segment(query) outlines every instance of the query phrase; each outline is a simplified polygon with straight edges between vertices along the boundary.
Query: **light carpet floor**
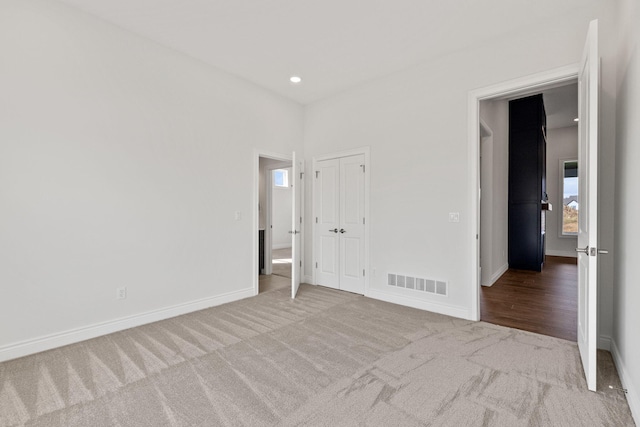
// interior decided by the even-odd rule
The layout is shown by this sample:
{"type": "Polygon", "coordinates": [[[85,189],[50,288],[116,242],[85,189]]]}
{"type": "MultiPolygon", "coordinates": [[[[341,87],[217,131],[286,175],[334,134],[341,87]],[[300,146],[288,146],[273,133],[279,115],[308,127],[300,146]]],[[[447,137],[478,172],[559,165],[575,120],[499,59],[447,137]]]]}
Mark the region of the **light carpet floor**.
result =
{"type": "Polygon", "coordinates": [[[600,392],[587,391],[575,343],[480,322],[471,322],[387,303],[344,292],[302,284],[297,300],[290,300],[288,288],[266,292],[258,296],[0,364],[0,426],[216,426],[220,425],[427,426],[629,426],[634,424],[622,393],[606,388],[609,384],[620,386],[609,355],[600,352],[600,392]]]}

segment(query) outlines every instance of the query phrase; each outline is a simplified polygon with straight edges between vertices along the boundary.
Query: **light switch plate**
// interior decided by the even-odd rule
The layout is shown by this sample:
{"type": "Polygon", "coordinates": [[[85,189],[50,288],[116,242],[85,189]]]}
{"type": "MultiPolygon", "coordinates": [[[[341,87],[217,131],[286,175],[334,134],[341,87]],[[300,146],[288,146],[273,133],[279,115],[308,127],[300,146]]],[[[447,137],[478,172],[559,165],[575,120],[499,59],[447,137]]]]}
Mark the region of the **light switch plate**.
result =
{"type": "Polygon", "coordinates": [[[450,212],[449,215],[449,222],[451,222],[458,223],[460,220],[460,213],[458,212],[450,212]]]}

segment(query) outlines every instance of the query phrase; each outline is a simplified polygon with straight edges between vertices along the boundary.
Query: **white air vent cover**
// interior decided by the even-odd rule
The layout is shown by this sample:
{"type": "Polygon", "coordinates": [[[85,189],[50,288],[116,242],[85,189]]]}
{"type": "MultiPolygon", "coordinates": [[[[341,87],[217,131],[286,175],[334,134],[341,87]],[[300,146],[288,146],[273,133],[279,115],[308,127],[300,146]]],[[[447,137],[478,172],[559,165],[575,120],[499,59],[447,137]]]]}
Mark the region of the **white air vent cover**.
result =
{"type": "Polygon", "coordinates": [[[448,296],[448,283],[445,281],[435,280],[390,273],[388,275],[388,285],[391,286],[400,287],[444,296],[448,296]]]}

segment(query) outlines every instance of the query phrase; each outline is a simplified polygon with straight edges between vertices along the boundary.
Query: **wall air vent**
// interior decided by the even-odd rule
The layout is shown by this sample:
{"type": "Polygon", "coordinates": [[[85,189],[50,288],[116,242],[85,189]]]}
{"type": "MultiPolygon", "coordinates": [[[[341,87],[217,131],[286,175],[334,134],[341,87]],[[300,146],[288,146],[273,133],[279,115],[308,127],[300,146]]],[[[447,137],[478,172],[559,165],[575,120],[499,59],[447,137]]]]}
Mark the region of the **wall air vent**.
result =
{"type": "Polygon", "coordinates": [[[388,276],[388,285],[391,286],[404,288],[444,296],[448,296],[448,283],[445,281],[435,280],[397,274],[389,273],[388,276]]]}

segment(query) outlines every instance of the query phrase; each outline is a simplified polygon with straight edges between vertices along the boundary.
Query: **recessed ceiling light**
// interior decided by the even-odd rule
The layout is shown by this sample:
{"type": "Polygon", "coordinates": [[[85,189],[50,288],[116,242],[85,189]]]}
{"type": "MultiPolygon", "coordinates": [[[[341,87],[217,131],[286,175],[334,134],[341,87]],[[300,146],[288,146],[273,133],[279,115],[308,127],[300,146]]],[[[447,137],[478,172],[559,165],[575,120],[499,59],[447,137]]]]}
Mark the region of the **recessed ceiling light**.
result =
{"type": "Polygon", "coordinates": [[[578,122],[579,120],[579,118],[575,118],[574,121],[574,122],[578,122]]]}
{"type": "Polygon", "coordinates": [[[302,78],[299,76],[294,76],[296,75],[292,76],[291,75],[290,79],[289,79],[292,84],[300,84],[302,82],[302,78]]]}

